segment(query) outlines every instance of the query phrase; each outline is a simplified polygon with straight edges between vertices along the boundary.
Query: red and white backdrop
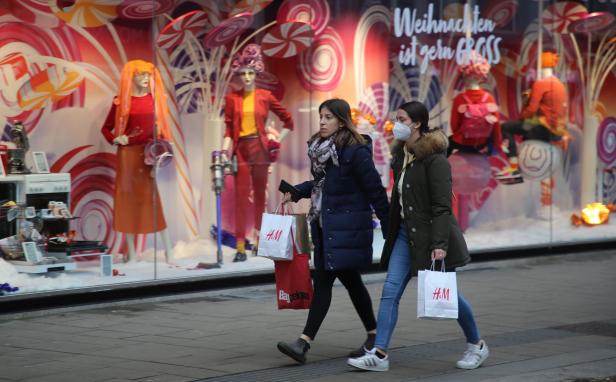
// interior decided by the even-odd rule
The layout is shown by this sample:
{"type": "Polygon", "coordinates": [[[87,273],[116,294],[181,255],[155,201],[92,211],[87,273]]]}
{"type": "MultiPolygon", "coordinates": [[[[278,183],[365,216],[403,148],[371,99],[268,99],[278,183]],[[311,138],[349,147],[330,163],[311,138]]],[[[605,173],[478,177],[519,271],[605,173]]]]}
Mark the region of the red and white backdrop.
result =
{"type": "MultiPolygon", "coordinates": [[[[272,168],[268,189],[268,208],[274,208],[278,200],[277,185],[281,177],[292,183],[309,179],[306,141],[318,128],[318,104],[329,97],[342,97],[359,110],[361,129],[374,137],[375,161],[387,182],[388,155],[385,128],[391,112],[404,101],[416,99],[428,104],[433,124],[447,129],[451,103],[461,86],[454,59],[445,59],[443,46],[456,53],[464,33],[404,32],[404,12],[418,20],[429,17],[445,20],[463,17],[464,5],[449,1],[429,3],[414,1],[240,0],[201,1],[193,0],[5,0],[0,3],[0,125],[5,127],[4,140],[10,122],[24,121],[33,149],[46,152],[53,171],[72,173],[71,206],[74,214],[81,217],[75,227],[82,239],[106,241],[114,250],[121,250],[122,237],[111,229],[115,151],[101,136],[100,129],[116,92],[123,63],[134,58],[156,62],[169,93],[175,161],[159,171],[158,182],[173,242],[207,235],[215,216],[208,166],[211,150],[221,146],[221,112],[224,93],[235,86],[227,65],[229,54],[251,42],[263,44],[266,73],[258,78],[258,85],[272,90],[293,116],[296,127],[284,143],[279,160],[272,168]]],[[[493,91],[505,118],[517,118],[522,94],[535,76],[538,35],[542,34],[543,45],[558,49],[564,58],[558,68],[559,76],[566,80],[570,96],[570,127],[574,140],[565,160],[563,187],[568,196],[563,207],[580,204],[583,121],[591,108],[600,124],[597,168],[607,175],[598,178],[606,198],[614,200],[614,118],[616,103],[613,71],[608,72],[596,97],[585,99],[578,68],[588,59],[575,51],[587,52],[586,40],[579,34],[569,33],[568,24],[578,17],[576,3],[555,6],[545,1],[544,30],[539,34],[538,12],[519,12],[539,6],[535,0],[477,1],[477,17],[491,21],[492,29],[471,31],[470,38],[494,61],[487,86],[493,91]]],[[[524,196],[502,190],[503,209],[484,205],[501,187],[488,176],[485,185],[470,196],[469,209],[476,215],[484,209],[482,220],[491,221],[516,215],[515,201],[523,202],[524,196]]],[[[228,176],[223,197],[223,228],[233,232],[233,180],[228,176]]],[[[608,54],[598,48],[606,29],[593,34],[591,64],[608,54]]],[[[613,6],[599,2],[584,6],[584,12],[605,11],[613,13],[613,6]]],[[[504,159],[492,157],[488,165],[498,169],[504,159]]],[[[272,118],[273,128],[281,128],[278,119],[272,118]]],[[[250,226],[253,217],[249,214],[246,224],[250,226]]],[[[141,246],[151,245],[142,237],[141,246]]]]}

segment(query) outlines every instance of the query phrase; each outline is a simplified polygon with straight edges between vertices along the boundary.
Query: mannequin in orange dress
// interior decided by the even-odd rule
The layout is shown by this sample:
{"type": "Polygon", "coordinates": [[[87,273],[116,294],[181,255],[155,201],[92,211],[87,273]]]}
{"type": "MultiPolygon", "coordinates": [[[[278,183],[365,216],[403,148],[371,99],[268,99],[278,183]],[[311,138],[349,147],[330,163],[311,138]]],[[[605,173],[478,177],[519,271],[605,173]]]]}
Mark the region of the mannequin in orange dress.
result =
{"type": "Polygon", "coordinates": [[[123,68],[119,95],[115,98],[111,109],[101,131],[107,141],[117,146],[116,178],[114,198],[114,211],[113,226],[114,230],[125,234],[128,250],[128,261],[136,259],[135,235],[160,232],[165,250],[166,261],[172,260],[172,249],[161,203],[151,166],[144,163],[144,149],[147,143],[155,138],[162,139],[169,139],[169,131],[167,123],[168,112],[164,90],[158,71],[152,64],[138,59],[127,63],[123,68]]]}

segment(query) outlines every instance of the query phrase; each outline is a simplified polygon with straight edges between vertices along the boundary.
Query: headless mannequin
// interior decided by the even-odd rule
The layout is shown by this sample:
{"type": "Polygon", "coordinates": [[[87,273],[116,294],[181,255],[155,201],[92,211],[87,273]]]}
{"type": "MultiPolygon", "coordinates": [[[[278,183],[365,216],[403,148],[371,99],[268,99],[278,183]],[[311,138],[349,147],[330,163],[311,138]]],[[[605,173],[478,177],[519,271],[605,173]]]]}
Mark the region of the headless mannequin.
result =
{"type": "MultiPolygon", "coordinates": [[[[254,91],[256,88],[256,70],[249,68],[241,68],[238,74],[241,80],[243,87],[243,92],[246,93],[254,91]]],[[[231,137],[225,137],[223,141],[222,150],[222,160],[226,163],[229,159],[227,155],[232,145],[233,142],[231,137]]],[[[277,140],[280,144],[285,139],[288,134],[290,130],[284,127],[280,132],[279,137],[278,135],[277,140]]],[[[259,235],[259,231],[255,227],[254,232],[254,237],[258,239],[259,235]]]]}
{"type": "MultiPolygon", "coordinates": [[[[138,73],[134,75],[133,79],[131,95],[135,97],[142,97],[150,93],[150,74],[146,72],[144,73],[138,73]]],[[[166,229],[160,231],[165,251],[165,258],[167,262],[170,262],[173,258],[172,248],[168,230],[166,229]]],[[[135,243],[135,234],[129,233],[125,233],[128,250],[128,260],[131,261],[137,258],[135,243]]],[[[127,135],[120,135],[113,140],[113,144],[124,145],[128,145],[129,139],[127,135]]]]}

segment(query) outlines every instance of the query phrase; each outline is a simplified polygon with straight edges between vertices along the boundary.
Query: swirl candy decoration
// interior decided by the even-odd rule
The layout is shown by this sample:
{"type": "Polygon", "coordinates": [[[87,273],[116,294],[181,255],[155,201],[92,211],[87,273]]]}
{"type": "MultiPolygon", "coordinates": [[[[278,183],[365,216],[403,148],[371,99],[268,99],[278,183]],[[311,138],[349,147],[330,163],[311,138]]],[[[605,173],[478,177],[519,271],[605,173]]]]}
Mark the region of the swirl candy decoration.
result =
{"type": "Polygon", "coordinates": [[[76,0],[72,6],[59,8],[58,3],[61,0],[49,0],[49,6],[56,16],[61,19],[70,24],[82,27],[91,28],[104,25],[114,20],[117,16],[117,7],[123,0],[76,0]]]}
{"type": "Polygon", "coordinates": [[[616,117],[608,117],[602,121],[598,129],[597,138],[597,149],[599,158],[607,167],[616,167],[616,117]]]}
{"type": "Polygon", "coordinates": [[[154,1],[150,0],[123,0],[121,4],[118,7],[118,15],[120,18],[132,20],[149,19],[172,10],[175,4],[175,0],[158,0],[154,1]]]}
{"type": "Polygon", "coordinates": [[[559,168],[562,161],[562,155],[560,150],[552,144],[546,142],[535,140],[526,140],[520,145],[519,154],[519,167],[525,177],[537,180],[541,180],[549,177],[556,173],[559,168]]]}
{"type": "Polygon", "coordinates": [[[204,42],[206,47],[211,48],[215,48],[225,44],[240,34],[252,24],[253,16],[250,12],[243,12],[224,20],[210,31],[205,37],[204,42]]]}
{"type": "Polygon", "coordinates": [[[489,6],[482,12],[484,18],[493,20],[498,27],[503,27],[510,23],[517,11],[518,5],[518,0],[502,0],[500,1],[489,2],[489,6]]]}
{"type": "Polygon", "coordinates": [[[98,241],[104,241],[109,247],[111,252],[116,252],[122,244],[120,235],[116,234],[112,229],[113,215],[113,203],[116,155],[111,153],[102,153],[87,154],[92,145],[78,147],[64,154],[54,162],[51,168],[51,172],[69,172],[71,176],[71,199],[70,203],[72,215],[81,217],[75,221],[76,227],[74,227],[79,234],[79,239],[98,241]],[[69,163],[75,163],[72,167],[69,163]]]}
{"type": "Polygon", "coordinates": [[[234,16],[240,13],[248,12],[254,15],[272,3],[273,0],[241,0],[236,4],[230,14],[230,16],[234,16]]]}
{"type": "Polygon", "coordinates": [[[196,36],[210,24],[210,19],[207,13],[199,10],[194,10],[175,19],[161,29],[160,33],[157,39],[157,45],[163,49],[172,50],[178,46],[184,44],[189,35],[196,36]]]}
{"type": "Polygon", "coordinates": [[[612,203],[616,204],[616,170],[613,169],[609,170],[605,170],[603,174],[603,199],[604,203],[612,203]]]}
{"type": "Polygon", "coordinates": [[[343,52],[344,46],[342,40],[336,31],[332,27],[327,27],[324,32],[315,39],[311,48],[303,52],[300,56],[299,64],[296,69],[300,82],[305,89],[309,91],[331,91],[337,88],[344,75],[346,63],[343,52]]]}
{"type": "Polygon", "coordinates": [[[26,82],[22,86],[19,90],[17,96],[17,100],[20,107],[24,110],[28,111],[41,108],[50,103],[54,103],[62,99],[78,89],[83,80],[83,76],[79,72],[67,70],[53,66],[33,76],[26,82]]]}
{"type": "Polygon", "coordinates": [[[615,18],[613,14],[606,12],[594,12],[588,14],[581,18],[571,23],[568,28],[568,31],[572,33],[587,33],[596,32],[606,28],[612,24],[613,24],[615,18]]]}
{"type": "Polygon", "coordinates": [[[326,0],[285,0],[279,8],[276,21],[280,24],[282,24],[293,21],[298,21],[308,23],[314,31],[315,36],[320,35],[328,25],[330,17],[330,10],[326,0]]]}
{"type": "Polygon", "coordinates": [[[578,3],[571,1],[564,2],[559,2],[551,4],[542,13],[543,25],[547,30],[553,33],[567,33],[569,25],[573,22],[583,17],[588,13],[586,7],[578,3]]]}
{"type": "Polygon", "coordinates": [[[286,58],[294,56],[308,48],[314,39],[314,33],[310,25],[302,22],[290,22],[273,26],[263,38],[261,43],[264,56],[279,58],[286,58]]]}

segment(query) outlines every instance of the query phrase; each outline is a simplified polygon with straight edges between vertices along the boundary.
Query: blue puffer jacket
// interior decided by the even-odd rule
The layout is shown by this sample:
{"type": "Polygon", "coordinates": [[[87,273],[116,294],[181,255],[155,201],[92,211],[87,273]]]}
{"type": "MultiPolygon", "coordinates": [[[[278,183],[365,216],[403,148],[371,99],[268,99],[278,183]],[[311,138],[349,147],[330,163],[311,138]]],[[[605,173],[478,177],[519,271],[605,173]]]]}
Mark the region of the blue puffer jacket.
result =
{"type": "MultiPolygon", "coordinates": [[[[331,271],[347,269],[355,269],[367,267],[372,263],[373,226],[372,222],[373,208],[381,223],[384,237],[387,231],[387,219],[389,204],[386,193],[373,161],[370,139],[364,135],[369,144],[361,145],[348,145],[338,150],[339,168],[330,160],[327,165],[322,197],[322,206],[321,211],[322,231],[317,220],[311,223],[311,233],[314,246],[314,259],[315,267],[331,271]]],[[[295,186],[300,190],[302,198],[309,198],[315,181],[308,181],[295,186]]]]}

